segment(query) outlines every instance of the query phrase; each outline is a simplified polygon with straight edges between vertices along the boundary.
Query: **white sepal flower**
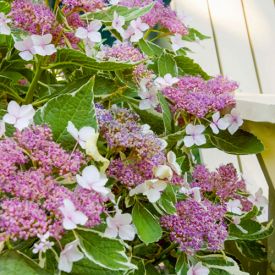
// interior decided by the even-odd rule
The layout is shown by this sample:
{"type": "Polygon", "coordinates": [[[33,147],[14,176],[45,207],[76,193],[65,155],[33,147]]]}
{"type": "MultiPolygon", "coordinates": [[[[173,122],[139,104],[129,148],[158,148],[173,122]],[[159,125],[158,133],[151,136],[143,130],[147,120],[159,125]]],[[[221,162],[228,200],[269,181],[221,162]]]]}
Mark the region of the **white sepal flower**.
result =
{"type": "Polygon", "coordinates": [[[109,3],[109,4],[114,5],[115,5],[119,4],[120,0],[110,0],[109,3]]]}
{"type": "Polygon", "coordinates": [[[153,130],[152,132],[150,125],[146,124],[142,124],[144,125],[141,125],[141,132],[144,134],[153,134],[153,130]]]}
{"type": "Polygon", "coordinates": [[[77,225],[85,225],[88,220],[88,217],[80,211],[77,211],[72,201],[68,199],[64,199],[63,204],[63,206],[59,207],[59,208],[63,215],[63,225],[64,229],[69,230],[71,230],[77,228],[77,225]]]}
{"type": "Polygon", "coordinates": [[[29,35],[28,37],[27,37],[21,41],[16,41],[14,45],[15,48],[19,51],[20,51],[19,55],[23,60],[28,61],[32,60],[35,53],[33,46],[33,41],[29,35]]]}
{"type": "Polygon", "coordinates": [[[167,154],[167,160],[169,165],[172,169],[177,175],[181,175],[182,172],[180,166],[177,162],[176,160],[176,156],[174,152],[173,151],[169,151],[167,154]]]}
{"type": "Polygon", "coordinates": [[[76,31],[75,36],[79,38],[84,40],[88,40],[95,43],[101,42],[102,39],[101,34],[99,31],[102,26],[102,24],[100,20],[93,20],[95,21],[91,21],[87,27],[88,28],[79,27],[76,31]]]}
{"type": "Polygon", "coordinates": [[[218,134],[219,133],[219,129],[223,130],[227,129],[228,125],[229,127],[229,123],[226,119],[220,118],[220,113],[219,111],[215,113],[212,116],[212,121],[210,125],[211,128],[214,134],[218,134]]]}
{"type": "Polygon", "coordinates": [[[173,172],[171,168],[169,166],[165,165],[161,165],[157,166],[154,170],[154,176],[159,179],[166,179],[171,180],[173,176],[173,172]]]}
{"type": "Polygon", "coordinates": [[[160,149],[161,151],[165,149],[166,148],[168,144],[167,143],[164,139],[158,138],[159,141],[161,146],[160,149]]]}
{"type": "Polygon", "coordinates": [[[190,267],[188,271],[187,270],[187,275],[207,275],[211,272],[210,271],[207,267],[203,266],[201,262],[199,262],[195,265],[190,267]]]}
{"type": "Polygon", "coordinates": [[[81,148],[86,150],[86,154],[90,156],[96,161],[101,162],[104,164],[102,170],[106,170],[109,164],[109,160],[103,157],[99,152],[97,146],[97,142],[99,135],[99,133],[95,131],[95,129],[91,127],[83,127],[78,131],[77,129],[71,121],[69,121],[67,126],[67,130],[79,143],[81,147],[81,148]]]}
{"type": "Polygon", "coordinates": [[[268,199],[264,196],[263,195],[263,190],[264,189],[260,188],[259,189],[255,194],[255,196],[251,195],[248,198],[248,200],[258,207],[258,208],[262,207],[266,207],[268,204],[268,199]]]}
{"type": "Polygon", "coordinates": [[[187,182],[186,180],[186,183],[180,188],[179,192],[180,192],[187,195],[193,195],[194,200],[198,201],[196,202],[201,202],[202,200],[201,195],[201,191],[200,193],[201,188],[200,187],[196,187],[190,188],[190,187],[187,182]]]}
{"type": "Polygon", "coordinates": [[[182,40],[182,35],[178,34],[174,34],[176,35],[170,37],[171,42],[172,44],[172,48],[174,52],[175,52],[184,47],[186,43],[184,42],[186,41],[182,40]]]}
{"type": "Polygon", "coordinates": [[[242,205],[240,200],[236,199],[232,200],[229,200],[226,205],[227,207],[227,211],[235,214],[240,215],[243,213],[242,209],[242,205]]]}
{"type": "Polygon", "coordinates": [[[18,102],[12,101],[8,104],[9,105],[7,109],[8,113],[4,115],[3,120],[6,123],[14,125],[14,127],[21,131],[23,129],[27,127],[33,122],[33,118],[35,114],[35,111],[31,104],[19,106],[18,102]]]}
{"type": "Polygon", "coordinates": [[[125,18],[122,16],[118,15],[116,11],[115,11],[113,15],[114,15],[114,17],[112,23],[112,28],[116,30],[117,32],[121,34],[122,37],[124,37],[124,31],[123,27],[125,23],[125,18]]]}
{"type": "Polygon", "coordinates": [[[0,120],[0,139],[4,134],[5,136],[6,127],[5,126],[5,122],[2,120],[0,120]]]}
{"type": "Polygon", "coordinates": [[[190,147],[194,145],[195,144],[199,146],[204,144],[206,143],[206,139],[204,135],[202,133],[204,132],[205,128],[205,126],[203,125],[196,125],[188,124],[186,127],[186,135],[183,140],[186,147],[190,147]]]}
{"type": "Polygon", "coordinates": [[[167,87],[173,86],[175,84],[179,81],[179,79],[175,77],[174,77],[169,73],[165,75],[163,76],[165,77],[157,77],[154,81],[155,84],[158,88],[162,90],[163,89],[167,87]]]}
{"type": "Polygon", "coordinates": [[[153,180],[148,180],[134,188],[135,189],[130,190],[129,195],[132,196],[136,194],[142,194],[146,196],[151,203],[153,203],[159,200],[161,196],[161,192],[164,191],[167,185],[166,183],[160,180],[156,179],[151,179],[153,180]]]}
{"type": "Polygon", "coordinates": [[[58,265],[58,269],[65,272],[70,273],[72,270],[73,262],[76,262],[80,260],[84,257],[83,253],[79,251],[78,247],[79,243],[79,240],[76,240],[72,242],[67,244],[66,244],[65,248],[61,252],[59,261],[58,265]]]}
{"type": "Polygon", "coordinates": [[[39,242],[34,244],[34,247],[32,251],[35,255],[36,254],[40,252],[44,253],[54,245],[54,242],[49,241],[48,239],[50,236],[49,232],[47,232],[43,235],[39,234],[37,234],[37,236],[40,240],[39,242]]]}
{"type": "Polygon", "coordinates": [[[118,235],[122,240],[126,240],[131,241],[135,238],[136,231],[135,228],[132,223],[132,216],[128,213],[122,214],[120,210],[118,210],[114,217],[107,217],[106,221],[107,223],[107,227],[104,234],[107,237],[112,238],[116,238],[118,235]]]}
{"type": "Polygon", "coordinates": [[[226,114],[221,120],[225,122],[223,123],[228,123],[228,130],[231,135],[233,135],[239,128],[243,123],[243,121],[240,117],[238,112],[237,112],[236,108],[233,108],[230,114],[226,114]]]}
{"type": "Polygon", "coordinates": [[[9,20],[3,12],[0,12],[0,34],[6,35],[10,35],[11,34],[11,30],[9,26],[8,27],[8,23],[12,22],[11,21],[11,20],[10,18],[9,20]]]}
{"type": "Polygon", "coordinates": [[[88,140],[89,140],[95,135],[96,135],[95,129],[91,127],[83,127],[78,131],[74,124],[70,121],[69,121],[67,126],[67,130],[79,144],[80,145],[82,149],[86,149],[86,145],[88,140]]]}
{"type": "Polygon", "coordinates": [[[52,39],[52,35],[50,34],[47,34],[43,35],[31,35],[31,38],[33,42],[33,53],[37,54],[41,56],[50,56],[56,52],[56,48],[55,48],[54,44],[51,44],[52,39]]]}
{"type": "Polygon", "coordinates": [[[107,183],[108,179],[105,174],[99,172],[97,168],[93,165],[92,165],[85,167],[82,172],[82,176],[80,175],[76,175],[76,180],[79,185],[83,188],[90,190],[93,190],[105,196],[109,193],[110,193],[110,189],[106,188],[105,185],[107,183]]]}
{"type": "Polygon", "coordinates": [[[137,18],[136,20],[132,20],[130,23],[130,25],[126,31],[125,34],[124,38],[127,39],[131,38],[130,39],[131,42],[137,42],[141,39],[143,38],[143,32],[150,28],[149,27],[147,23],[142,22],[141,18],[137,18]]]}
{"type": "Polygon", "coordinates": [[[140,89],[138,90],[138,94],[142,100],[141,100],[139,104],[139,108],[142,110],[144,110],[157,107],[158,103],[158,99],[157,94],[158,92],[155,86],[149,85],[151,84],[149,79],[145,79],[145,78],[140,81],[140,89]]]}

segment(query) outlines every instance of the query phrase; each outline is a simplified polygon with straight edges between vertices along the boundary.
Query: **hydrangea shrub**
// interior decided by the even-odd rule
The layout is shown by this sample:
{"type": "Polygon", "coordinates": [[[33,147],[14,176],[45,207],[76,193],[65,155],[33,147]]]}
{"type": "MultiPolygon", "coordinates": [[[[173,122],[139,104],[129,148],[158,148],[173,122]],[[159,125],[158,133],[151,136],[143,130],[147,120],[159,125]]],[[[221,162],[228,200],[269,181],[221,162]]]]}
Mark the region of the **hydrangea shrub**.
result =
{"type": "Polygon", "coordinates": [[[237,83],[222,76],[210,76],[189,57],[185,41],[195,41],[209,38],[184,23],[184,19],[161,0],[67,0],[45,1],[16,0],[0,2],[0,262],[0,274],[67,274],[189,274],[248,274],[238,257],[239,253],[249,261],[266,261],[266,251],[262,241],[272,233],[272,222],[259,222],[267,203],[260,189],[255,195],[248,192],[247,183],[232,164],[223,164],[214,171],[209,171],[206,163],[201,162],[199,150],[203,148],[216,148],[230,154],[240,155],[260,153],[264,149],[262,143],[252,134],[241,129],[243,122],[237,111],[234,93],[238,88],[237,83]],[[104,33],[113,38],[113,44],[103,38],[104,33]]]}

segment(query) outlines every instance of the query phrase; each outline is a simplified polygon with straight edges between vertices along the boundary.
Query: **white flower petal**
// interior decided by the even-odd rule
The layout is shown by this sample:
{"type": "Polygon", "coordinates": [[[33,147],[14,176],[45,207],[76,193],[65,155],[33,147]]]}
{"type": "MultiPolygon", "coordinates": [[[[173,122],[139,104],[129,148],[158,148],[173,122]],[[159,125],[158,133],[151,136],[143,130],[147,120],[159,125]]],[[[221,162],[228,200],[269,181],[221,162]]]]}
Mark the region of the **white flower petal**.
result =
{"type": "Polygon", "coordinates": [[[22,117],[24,118],[17,119],[14,125],[15,129],[16,128],[20,131],[29,126],[32,122],[32,120],[22,117]]]}
{"type": "Polygon", "coordinates": [[[123,240],[125,240],[132,241],[135,237],[136,232],[134,227],[132,226],[134,225],[126,224],[128,225],[123,225],[119,227],[119,232],[118,230],[119,237],[123,240]]]}
{"type": "Polygon", "coordinates": [[[227,128],[230,124],[228,120],[229,119],[223,118],[222,118],[218,120],[217,125],[219,129],[223,130],[227,129],[227,128]]]}
{"type": "Polygon", "coordinates": [[[15,124],[16,122],[16,117],[8,113],[4,115],[3,120],[5,123],[11,124],[15,124]]]}
{"type": "Polygon", "coordinates": [[[218,134],[219,133],[219,129],[215,123],[211,123],[210,126],[214,134],[218,134]]]}
{"type": "Polygon", "coordinates": [[[159,200],[161,196],[161,192],[155,189],[150,189],[145,192],[144,193],[145,197],[146,195],[148,199],[151,203],[154,203],[159,200]]]}
{"type": "Polygon", "coordinates": [[[73,263],[70,261],[69,261],[67,257],[61,255],[59,261],[58,265],[58,269],[65,272],[70,273],[72,270],[73,263]]]}
{"type": "Polygon", "coordinates": [[[139,105],[139,109],[142,110],[146,110],[151,108],[152,107],[151,105],[151,101],[148,99],[144,99],[140,101],[139,105]]]}
{"type": "Polygon", "coordinates": [[[191,136],[186,136],[183,138],[184,144],[186,147],[192,147],[195,143],[195,141],[193,137],[191,136]]]}
{"type": "Polygon", "coordinates": [[[117,228],[114,227],[110,228],[112,227],[107,227],[104,233],[104,237],[105,236],[109,238],[116,238],[118,234],[118,232],[117,228]]]}
{"type": "Polygon", "coordinates": [[[172,170],[169,166],[165,165],[161,165],[157,166],[154,170],[154,176],[157,178],[162,179],[166,179],[171,180],[173,175],[173,171],[172,170]]]}
{"type": "Polygon", "coordinates": [[[67,132],[71,134],[71,135],[75,140],[79,140],[78,139],[79,134],[77,129],[74,124],[70,121],[69,121],[66,130],[67,128],[67,132]]]}
{"type": "Polygon", "coordinates": [[[79,27],[76,31],[75,36],[81,39],[86,39],[88,36],[88,32],[85,28],[81,27],[79,27]]]}
{"type": "Polygon", "coordinates": [[[77,226],[74,221],[69,220],[71,219],[65,218],[64,217],[62,224],[64,228],[64,229],[68,230],[72,230],[77,228],[77,226]]]}
{"type": "Polygon", "coordinates": [[[98,32],[89,32],[88,35],[88,39],[92,42],[101,42],[102,38],[101,39],[101,34],[98,32]]]}
{"type": "Polygon", "coordinates": [[[19,55],[23,60],[28,61],[32,60],[33,58],[33,54],[29,51],[22,51],[24,52],[20,52],[19,55]]]}
{"type": "Polygon", "coordinates": [[[202,134],[198,135],[197,134],[194,138],[194,140],[195,144],[199,146],[205,144],[206,143],[206,139],[204,135],[202,134]]]}
{"type": "Polygon", "coordinates": [[[232,124],[228,127],[228,130],[231,135],[232,135],[239,129],[239,125],[234,123],[232,124]]]}

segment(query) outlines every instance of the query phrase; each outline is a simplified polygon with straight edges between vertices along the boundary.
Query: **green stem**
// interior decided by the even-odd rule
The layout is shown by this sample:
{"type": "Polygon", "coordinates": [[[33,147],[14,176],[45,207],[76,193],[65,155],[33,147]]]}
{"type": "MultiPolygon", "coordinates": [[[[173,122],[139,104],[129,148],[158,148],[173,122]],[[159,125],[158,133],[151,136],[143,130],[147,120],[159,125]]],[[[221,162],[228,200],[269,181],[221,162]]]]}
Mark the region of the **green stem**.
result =
{"type": "Polygon", "coordinates": [[[162,261],[165,255],[167,254],[178,246],[178,244],[176,243],[171,243],[170,246],[163,250],[157,257],[155,261],[158,263],[162,261]]]}
{"type": "Polygon", "coordinates": [[[30,85],[25,98],[25,104],[29,104],[32,103],[34,95],[34,92],[41,75],[41,74],[43,70],[41,68],[41,59],[38,59],[37,66],[36,64],[36,69],[34,77],[30,85]]]}

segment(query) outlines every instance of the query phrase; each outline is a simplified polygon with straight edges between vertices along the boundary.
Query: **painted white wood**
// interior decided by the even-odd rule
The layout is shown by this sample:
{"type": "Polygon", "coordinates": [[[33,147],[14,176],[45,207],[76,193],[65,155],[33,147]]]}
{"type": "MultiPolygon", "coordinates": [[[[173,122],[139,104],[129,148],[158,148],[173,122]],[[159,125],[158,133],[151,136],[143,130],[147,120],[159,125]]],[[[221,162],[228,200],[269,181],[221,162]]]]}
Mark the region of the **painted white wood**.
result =
{"type": "MultiPolygon", "coordinates": [[[[253,47],[252,40],[257,38],[250,39],[247,29],[247,24],[251,24],[251,13],[249,14],[250,21],[246,20],[241,0],[174,0],[174,8],[180,13],[184,12],[185,18],[189,25],[196,28],[203,33],[212,36],[214,32],[214,39],[203,41],[199,44],[194,44],[187,45],[194,53],[188,55],[197,62],[208,72],[212,75],[222,73],[232,79],[237,80],[240,84],[240,97],[243,92],[247,92],[257,94],[260,92],[260,88],[253,58],[253,47]],[[219,70],[219,61],[221,68],[222,71],[219,70]]],[[[267,185],[256,156],[240,156],[241,166],[244,176],[249,181],[249,190],[253,193],[261,186],[264,190],[265,195],[267,195],[267,185]]],[[[219,165],[231,162],[240,170],[237,157],[226,154],[218,150],[206,149],[202,151],[202,158],[210,170],[216,169],[219,165]]],[[[263,58],[260,53],[258,58],[263,58]]],[[[243,0],[249,2],[253,0],[243,0]]]]}
{"type": "Polygon", "coordinates": [[[218,52],[222,68],[223,74],[239,82],[240,84],[240,91],[248,91],[251,93],[259,93],[259,87],[248,37],[242,6],[241,0],[208,0],[210,13],[212,19],[218,47],[218,52]]]}
{"type": "Polygon", "coordinates": [[[217,54],[214,41],[212,38],[213,33],[212,32],[211,22],[209,16],[207,0],[173,0],[173,7],[182,18],[183,16],[185,24],[198,30],[202,33],[206,35],[211,37],[211,39],[207,39],[199,42],[199,43],[190,42],[186,42],[186,47],[190,48],[194,52],[187,54],[198,63],[207,73],[211,75],[215,75],[220,74],[220,71],[218,63],[217,54]]]}
{"type": "MultiPolygon", "coordinates": [[[[199,43],[190,43],[186,42],[187,46],[194,52],[188,54],[191,58],[195,60],[208,74],[213,75],[217,75],[221,73],[219,67],[218,58],[214,39],[212,38],[213,34],[209,12],[207,0],[174,0],[172,3],[175,10],[181,15],[183,14],[185,19],[184,22],[188,22],[186,24],[197,29],[202,33],[211,37],[211,39],[204,40],[199,43]]],[[[230,155],[216,149],[202,149],[201,152],[202,161],[207,164],[207,165],[210,170],[214,170],[222,164],[233,163],[239,172],[240,170],[238,161],[236,156],[230,155]]]]}
{"type": "Polygon", "coordinates": [[[248,120],[258,122],[262,122],[275,123],[275,93],[273,94],[241,94],[237,95],[237,108],[242,118],[248,120]]]}
{"type": "Polygon", "coordinates": [[[274,0],[242,0],[247,23],[249,33],[252,46],[254,53],[260,81],[262,88],[263,93],[275,94],[275,83],[274,79],[275,71],[275,53],[274,49],[275,41],[275,15],[274,0]]]}

